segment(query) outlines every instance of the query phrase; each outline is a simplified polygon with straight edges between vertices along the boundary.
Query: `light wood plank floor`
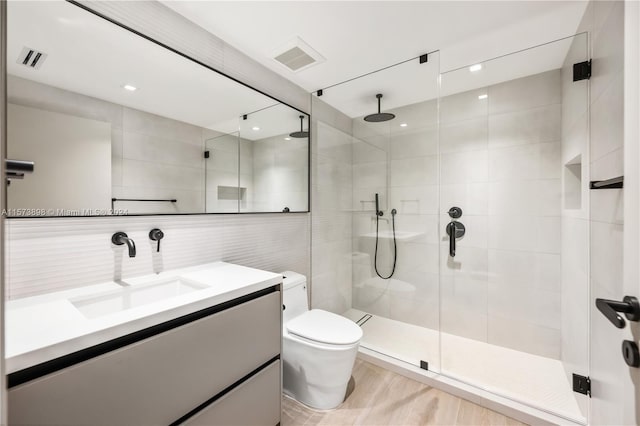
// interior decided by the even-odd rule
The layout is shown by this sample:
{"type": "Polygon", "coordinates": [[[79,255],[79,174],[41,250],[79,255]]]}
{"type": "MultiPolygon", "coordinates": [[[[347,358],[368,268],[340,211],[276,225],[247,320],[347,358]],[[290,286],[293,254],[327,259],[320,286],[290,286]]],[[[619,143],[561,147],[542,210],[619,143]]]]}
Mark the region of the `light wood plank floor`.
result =
{"type": "Polygon", "coordinates": [[[287,397],[283,398],[282,426],[315,425],[341,426],[346,425],[399,425],[403,426],[416,425],[506,425],[520,426],[524,424],[510,418],[449,394],[358,359],[355,364],[353,372],[353,379],[355,386],[345,401],[339,408],[329,411],[320,411],[311,409],[287,397]]]}

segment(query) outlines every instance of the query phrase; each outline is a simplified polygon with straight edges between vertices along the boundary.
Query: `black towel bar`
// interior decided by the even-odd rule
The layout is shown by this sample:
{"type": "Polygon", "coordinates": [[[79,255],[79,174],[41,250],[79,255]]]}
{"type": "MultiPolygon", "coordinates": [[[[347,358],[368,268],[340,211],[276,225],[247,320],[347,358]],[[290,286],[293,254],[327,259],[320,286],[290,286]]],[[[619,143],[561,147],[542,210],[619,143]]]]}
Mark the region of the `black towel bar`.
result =
{"type": "Polygon", "coordinates": [[[623,188],[624,176],[614,178],[610,179],[601,181],[590,181],[590,189],[606,189],[623,188]]]}
{"type": "Polygon", "coordinates": [[[115,210],[115,202],[118,201],[141,202],[167,202],[176,203],[178,199],[132,199],[116,198],[112,198],[111,201],[111,206],[112,210],[115,210]]]}
{"type": "Polygon", "coordinates": [[[145,202],[177,202],[177,199],[132,199],[116,198],[112,198],[112,202],[119,201],[126,201],[145,202]]]}

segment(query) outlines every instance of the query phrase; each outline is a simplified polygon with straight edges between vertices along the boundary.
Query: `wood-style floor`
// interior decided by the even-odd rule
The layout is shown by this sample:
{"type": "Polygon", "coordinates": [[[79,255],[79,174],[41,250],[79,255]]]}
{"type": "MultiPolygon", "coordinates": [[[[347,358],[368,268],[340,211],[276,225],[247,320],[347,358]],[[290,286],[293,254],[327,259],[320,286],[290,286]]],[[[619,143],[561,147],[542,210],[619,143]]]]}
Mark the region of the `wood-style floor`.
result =
{"type": "Polygon", "coordinates": [[[311,409],[287,397],[283,398],[282,426],[315,425],[341,426],[346,425],[397,425],[401,426],[420,425],[508,425],[520,426],[524,424],[500,414],[436,389],[358,359],[353,369],[353,379],[355,385],[343,404],[335,410],[321,411],[311,409]]]}

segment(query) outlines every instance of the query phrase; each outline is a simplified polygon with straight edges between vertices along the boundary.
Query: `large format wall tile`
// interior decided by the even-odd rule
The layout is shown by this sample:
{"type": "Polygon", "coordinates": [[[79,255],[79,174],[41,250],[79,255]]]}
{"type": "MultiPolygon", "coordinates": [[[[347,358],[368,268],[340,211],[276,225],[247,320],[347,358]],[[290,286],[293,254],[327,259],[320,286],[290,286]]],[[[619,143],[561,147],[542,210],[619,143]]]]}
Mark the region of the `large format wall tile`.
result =
{"type": "Polygon", "coordinates": [[[549,105],[561,103],[560,74],[558,70],[550,71],[523,78],[513,80],[492,86],[488,89],[489,101],[489,115],[524,110],[549,105]]]}

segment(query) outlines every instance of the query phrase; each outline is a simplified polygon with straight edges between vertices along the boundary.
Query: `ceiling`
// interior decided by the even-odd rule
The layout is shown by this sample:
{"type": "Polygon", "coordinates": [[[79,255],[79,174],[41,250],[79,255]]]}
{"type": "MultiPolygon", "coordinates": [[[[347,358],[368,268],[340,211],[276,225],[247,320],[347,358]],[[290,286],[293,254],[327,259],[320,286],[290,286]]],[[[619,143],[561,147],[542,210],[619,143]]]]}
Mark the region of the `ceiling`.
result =
{"type": "Polygon", "coordinates": [[[259,112],[249,117],[271,115],[259,131],[243,131],[243,137],[254,140],[291,132],[299,128],[298,111],[283,105],[263,110],[278,103],[274,100],[138,36],[65,1],[8,2],[8,73],[19,77],[203,127],[227,133],[239,131],[241,115],[261,110],[266,112],[259,112]],[[40,69],[32,69],[16,62],[24,46],[48,53],[40,69]],[[125,83],[138,87],[135,91],[124,90],[125,83]]]}
{"type": "MultiPolygon", "coordinates": [[[[416,60],[325,90],[324,100],[354,118],[376,111],[375,93],[384,92],[383,110],[435,98],[438,93],[437,79],[440,72],[479,62],[573,34],[584,12],[586,2],[556,1],[510,1],[498,2],[476,1],[351,1],[299,1],[295,2],[259,1],[182,1],[164,3],[268,67],[311,92],[434,50],[425,65],[416,60]],[[325,57],[325,61],[295,74],[272,58],[272,54],[298,36],[325,57]]],[[[238,131],[238,116],[273,105],[275,101],[133,34],[64,1],[36,2],[8,2],[8,71],[13,75],[226,133],[238,131]],[[41,69],[33,71],[14,62],[24,45],[49,54],[41,69]],[[124,83],[139,87],[134,93],[123,90],[124,83]]],[[[446,90],[450,93],[560,67],[567,47],[566,43],[557,43],[555,48],[534,49],[518,55],[515,61],[503,61],[501,71],[470,79],[463,73],[448,79],[446,90]]],[[[254,140],[287,133],[299,127],[298,112],[290,109],[284,118],[263,120],[264,114],[277,112],[279,108],[251,117],[264,122],[258,131],[244,132],[243,137],[254,140]]]]}
{"type": "Polygon", "coordinates": [[[438,71],[446,71],[572,35],[576,30],[586,7],[586,1],[162,1],[165,5],[201,26],[259,62],[310,92],[341,82],[431,51],[440,50],[438,71]],[[292,72],[273,59],[274,53],[297,36],[320,53],[327,60],[298,72],[292,72]]]}

